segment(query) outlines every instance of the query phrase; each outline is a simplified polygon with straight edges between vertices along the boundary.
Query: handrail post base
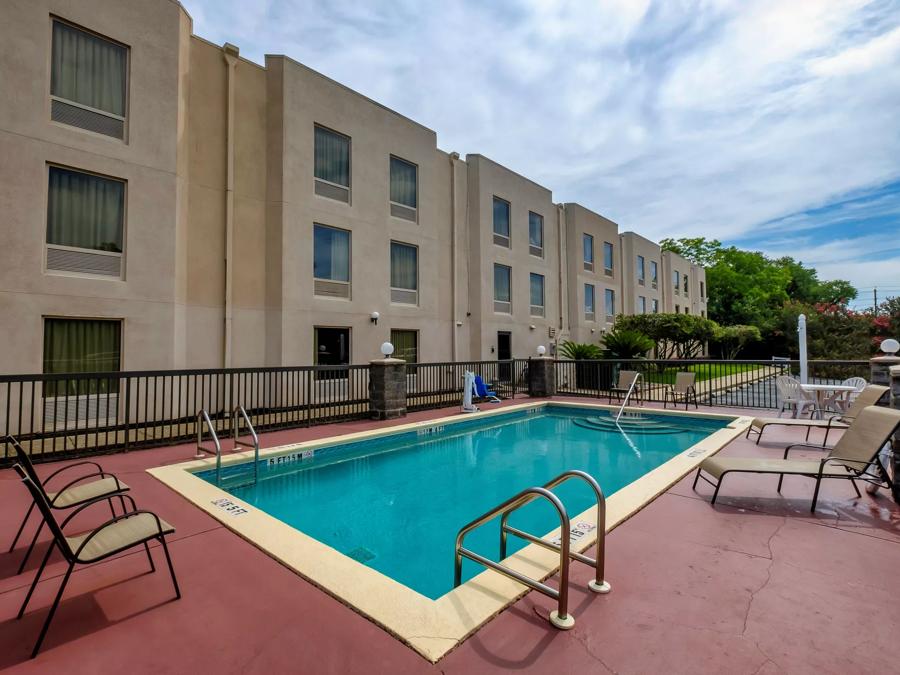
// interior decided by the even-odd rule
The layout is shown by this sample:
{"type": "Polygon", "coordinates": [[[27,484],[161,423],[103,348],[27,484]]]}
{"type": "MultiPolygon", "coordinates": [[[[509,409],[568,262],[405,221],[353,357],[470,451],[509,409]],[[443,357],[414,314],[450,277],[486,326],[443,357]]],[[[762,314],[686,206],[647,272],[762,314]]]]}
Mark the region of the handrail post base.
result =
{"type": "Polygon", "coordinates": [[[552,610],[549,615],[549,622],[556,628],[560,630],[570,630],[575,627],[575,618],[570,614],[565,615],[565,617],[560,617],[557,610],[552,610]]]}
{"type": "Polygon", "coordinates": [[[595,593],[602,594],[608,594],[611,590],[611,586],[608,581],[604,581],[599,583],[595,580],[588,581],[588,588],[595,593]]]}

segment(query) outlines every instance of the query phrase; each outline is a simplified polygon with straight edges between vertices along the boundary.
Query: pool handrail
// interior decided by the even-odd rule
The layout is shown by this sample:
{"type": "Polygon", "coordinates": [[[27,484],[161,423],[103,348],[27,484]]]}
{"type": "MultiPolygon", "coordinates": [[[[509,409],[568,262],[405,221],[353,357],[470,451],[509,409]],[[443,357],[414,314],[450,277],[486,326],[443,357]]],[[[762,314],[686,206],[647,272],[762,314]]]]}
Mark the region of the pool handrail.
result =
{"type": "Polygon", "coordinates": [[[625,408],[628,403],[631,396],[636,386],[638,381],[642,376],[640,372],[636,372],[633,380],[615,417],[615,421],[618,422],[623,413],[625,408]]]}
{"type": "Polygon", "coordinates": [[[568,533],[570,529],[570,521],[565,508],[557,496],[544,487],[533,487],[523,490],[460,529],[456,537],[454,575],[454,587],[461,585],[462,557],[467,558],[557,600],[557,610],[551,611],[549,620],[555,627],[566,630],[574,627],[574,618],[568,614],[568,591],[570,540],[568,536],[562,536],[560,549],[559,588],[555,589],[539,581],[463,547],[464,538],[467,533],[503,513],[515,510],[539,498],[543,498],[549,501],[559,516],[561,533],[568,533]]]}
{"type": "Polygon", "coordinates": [[[258,482],[259,468],[259,439],[254,427],[245,409],[242,405],[238,405],[234,410],[232,414],[232,425],[233,445],[234,451],[241,447],[254,450],[254,469],[253,480],[254,484],[258,482]],[[249,433],[252,439],[252,445],[242,442],[239,437],[241,416],[246,424],[249,433]]]}
{"type": "MultiPolygon", "coordinates": [[[[569,556],[573,559],[593,567],[595,571],[595,578],[589,584],[590,589],[599,593],[608,593],[611,589],[610,584],[604,580],[605,566],[606,504],[605,497],[599,484],[590,474],[580,470],[568,470],[543,485],[545,489],[549,490],[571,479],[580,479],[589,485],[595,494],[596,502],[596,546],[597,550],[596,559],[574,551],[569,550],[569,556]]],[[[511,534],[548,549],[559,552],[559,546],[509,525],[507,521],[512,511],[505,511],[501,519],[500,548],[500,560],[507,558],[507,534],[511,534]]]]}
{"type": "Polygon", "coordinates": [[[218,485],[220,481],[221,465],[221,445],[217,434],[208,413],[205,409],[201,409],[197,414],[196,418],[197,426],[197,444],[195,458],[198,459],[203,458],[203,452],[215,454],[216,460],[216,484],[218,485]],[[207,427],[214,445],[214,450],[206,447],[202,445],[203,435],[203,424],[207,427]]]}

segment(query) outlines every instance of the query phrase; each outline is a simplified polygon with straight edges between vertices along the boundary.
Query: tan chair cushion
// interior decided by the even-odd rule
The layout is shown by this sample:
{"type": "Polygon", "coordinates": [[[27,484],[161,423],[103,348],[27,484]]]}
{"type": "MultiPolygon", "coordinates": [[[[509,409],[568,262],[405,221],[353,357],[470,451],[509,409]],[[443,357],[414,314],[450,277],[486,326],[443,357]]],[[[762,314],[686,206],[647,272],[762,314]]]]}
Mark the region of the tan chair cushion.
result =
{"type": "MultiPolygon", "coordinates": [[[[815,459],[803,460],[794,460],[735,457],[725,457],[713,456],[703,461],[699,468],[719,480],[724,473],[734,471],[739,472],[785,474],[818,475],[820,461],[815,459]]],[[[847,476],[851,475],[842,466],[832,464],[826,465],[823,475],[830,476],[847,476]]]]}
{"type": "MultiPolygon", "coordinates": [[[[123,550],[148,539],[159,536],[160,532],[156,517],[149,513],[139,513],[131,517],[116,522],[104,528],[90,540],[78,556],[79,561],[88,562],[95,560],[114,551],[123,550]]],[[[88,538],[91,532],[65,538],[73,552],[77,552],[82,543],[88,538]]],[[[159,519],[163,534],[170,534],[174,532],[174,527],[163,520],[159,519]]]]}
{"type": "Polygon", "coordinates": [[[128,486],[119,480],[118,484],[114,478],[110,477],[78,484],[59,493],[53,492],[47,492],[48,499],[54,508],[61,508],[73,506],[89,501],[96,498],[129,490],[128,486]]]}
{"type": "MultiPolygon", "coordinates": [[[[754,418],[751,423],[751,427],[761,429],[769,425],[792,426],[818,428],[828,428],[829,424],[828,420],[791,418],[754,418]]],[[[846,429],[849,425],[843,422],[837,420],[833,420],[830,425],[831,429],[846,429]]]]}

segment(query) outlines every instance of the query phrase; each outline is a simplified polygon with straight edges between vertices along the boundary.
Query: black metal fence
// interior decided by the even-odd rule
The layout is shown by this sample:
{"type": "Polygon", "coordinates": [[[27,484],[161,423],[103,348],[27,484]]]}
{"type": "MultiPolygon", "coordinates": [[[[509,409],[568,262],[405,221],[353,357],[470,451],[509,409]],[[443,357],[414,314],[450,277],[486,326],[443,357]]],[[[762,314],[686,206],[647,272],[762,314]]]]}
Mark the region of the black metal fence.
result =
{"type": "Polygon", "coordinates": [[[512,398],[528,394],[528,360],[521,359],[498,361],[473,361],[418,364],[408,370],[407,379],[407,409],[411,411],[450,406],[459,404],[463,395],[465,371],[469,371],[481,376],[485,383],[501,398],[512,398]]]}
{"type": "MultiPolygon", "coordinates": [[[[361,365],[132,372],[0,376],[0,427],[4,435],[14,434],[36,460],[171,444],[195,438],[197,411],[206,409],[219,435],[230,433],[232,411],[239,405],[243,405],[257,430],[297,427],[365,417],[369,414],[369,366],[361,365]]],[[[4,440],[0,463],[8,462],[12,449],[4,440]]]]}
{"type": "MultiPolygon", "coordinates": [[[[693,372],[699,401],[702,405],[744,408],[780,408],[781,402],[775,380],[780,375],[800,377],[800,362],[796,360],[698,360],[639,360],[557,361],[557,390],[560,395],[587,396],[617,400],[620,396],[619,387],[626,387],[631,379],[622,376],[622,371],[635,371],[641,373],[639,398],[645,401],[662,401],[668,386],[674,384],[678,372],[693,372]]],[[[870,378],[869,361],[808,361],[808,381],[812,384],[837,384],[851,377],[870,378]]]]}

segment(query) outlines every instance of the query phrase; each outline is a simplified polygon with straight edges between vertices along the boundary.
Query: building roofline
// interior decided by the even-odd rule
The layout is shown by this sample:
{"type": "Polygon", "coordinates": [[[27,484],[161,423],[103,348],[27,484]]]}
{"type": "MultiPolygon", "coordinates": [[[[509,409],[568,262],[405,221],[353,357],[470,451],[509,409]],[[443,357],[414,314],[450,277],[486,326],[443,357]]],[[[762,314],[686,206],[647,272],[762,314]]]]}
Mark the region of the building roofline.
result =
{"type": "Polygon", "coordinates": [[[496,161],[480,153],[467,153],[465,157],[467,164],[470,157],[478,161],[484,161],[489,163],[496,167],[505,171],[549,193],[552,201],[552,189],[540,184],[524,175],[503,165],[496,161]]]}

